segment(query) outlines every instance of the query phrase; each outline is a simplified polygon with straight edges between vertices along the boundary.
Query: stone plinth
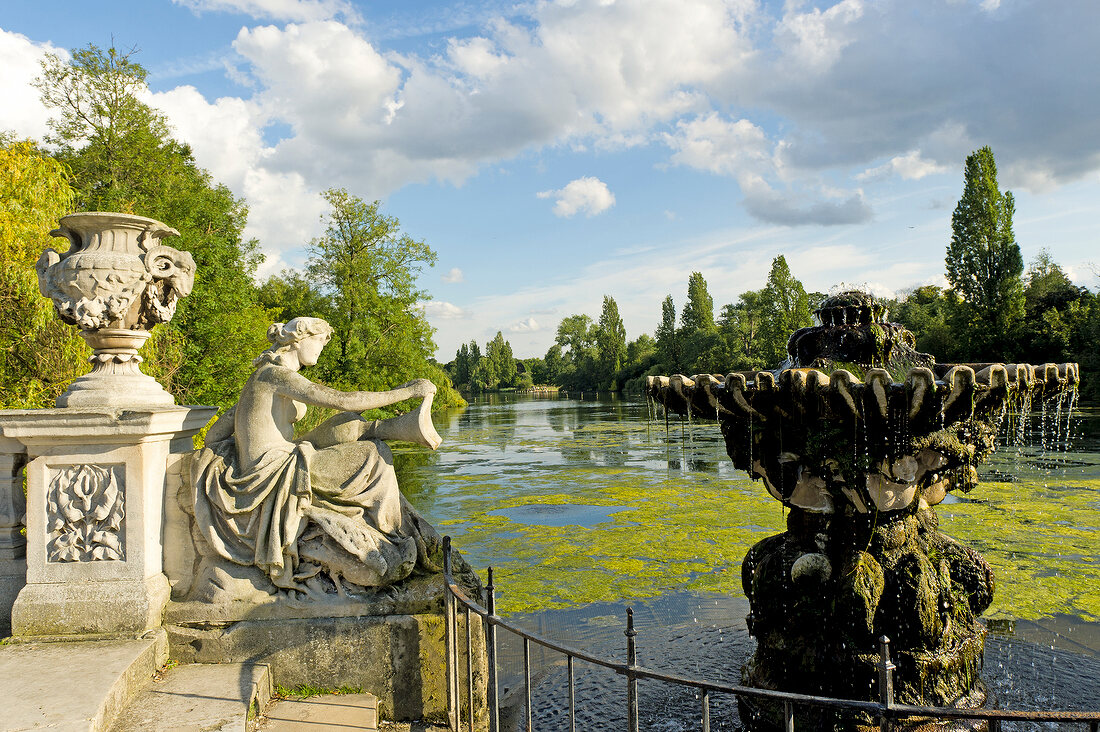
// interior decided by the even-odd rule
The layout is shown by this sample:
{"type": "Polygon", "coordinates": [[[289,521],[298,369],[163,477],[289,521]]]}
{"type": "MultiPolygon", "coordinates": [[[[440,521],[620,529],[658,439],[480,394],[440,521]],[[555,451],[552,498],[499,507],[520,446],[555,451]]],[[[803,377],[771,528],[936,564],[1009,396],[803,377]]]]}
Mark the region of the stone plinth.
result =
{"type": "MultiPolygon", "coordinates": [[[[292,688],[301,684],[323,688],[357,687],[378,697],[380,716],[388,719],[445,722],[447,715],[446,654],[442,575],[415,576],[396,587],[359,597],[334,598],[326,602],[270,597],[267,602],[170,602],[164,612],[172,658],[184,663],[231,663],[244,661],[269,664],[274,684],[292,688]]],[[[487,661],[484,630],[477,615],[472,616],[473,667],[478,728],[484,728],[487,661]]],[[[466,719],[466,616],[458,613],[456,633],[463,720],[466,719]]]]}
{"type": "Polygon", "coordinates": [[[216,412],[211,407],[155,407],[139,409],[87,409],[13,410],[0,412],[0,432],[14,468],[18,461],[26,460],[27,498],[26,525],[26,583],[12,606],[12,634],[18,636],[139,633],[160,626],[170,587],[163,571],[162,519],[169,474],[179,456],[192,450],[192,438],[216,412]],[[11,446],[22,445],[22,454],[11,446]]]}

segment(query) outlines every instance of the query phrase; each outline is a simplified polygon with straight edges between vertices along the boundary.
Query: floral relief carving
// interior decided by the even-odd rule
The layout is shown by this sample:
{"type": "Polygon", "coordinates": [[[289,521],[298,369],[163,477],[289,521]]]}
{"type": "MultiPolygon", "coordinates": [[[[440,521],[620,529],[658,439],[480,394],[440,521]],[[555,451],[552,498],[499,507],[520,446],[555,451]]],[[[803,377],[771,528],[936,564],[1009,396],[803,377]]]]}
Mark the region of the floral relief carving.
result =
{"type": "Polygon", "coordinates": [[[56,469],[51,477],[47,494],[47,559],[52,562],[74,562],[124,559],[124,549],[121,527],[124,516],[124,484],[119,472],[122,466],[74,465],[56,469]]]}

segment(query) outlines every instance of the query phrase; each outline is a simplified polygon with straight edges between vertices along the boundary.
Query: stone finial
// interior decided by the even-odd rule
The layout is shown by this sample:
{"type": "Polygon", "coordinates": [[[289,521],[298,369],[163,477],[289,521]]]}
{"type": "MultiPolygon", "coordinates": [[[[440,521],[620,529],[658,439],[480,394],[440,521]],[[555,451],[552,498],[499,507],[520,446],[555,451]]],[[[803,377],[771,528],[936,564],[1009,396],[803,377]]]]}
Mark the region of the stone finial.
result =
{"type": "Polygon", "coordinates": [[[174,404],[173,399],[154,379],[140,372],[138,351],[155,324],[167,322],[173,317],[178,301],[192,291],[196,264],[189,253],[161,244],[163,238],[180,235],[178,231],[154,219],[122,213],[88,212],[65,215],[51,235],[69,239],[71,246],[64,254],[51,249],[44,250],[36,266],[41,293],[52,300],[62,321],[78,326],[93,351],[91,372],[75,380],[68,391],[57,399],[57,406],[153,406],[174,404]]]}

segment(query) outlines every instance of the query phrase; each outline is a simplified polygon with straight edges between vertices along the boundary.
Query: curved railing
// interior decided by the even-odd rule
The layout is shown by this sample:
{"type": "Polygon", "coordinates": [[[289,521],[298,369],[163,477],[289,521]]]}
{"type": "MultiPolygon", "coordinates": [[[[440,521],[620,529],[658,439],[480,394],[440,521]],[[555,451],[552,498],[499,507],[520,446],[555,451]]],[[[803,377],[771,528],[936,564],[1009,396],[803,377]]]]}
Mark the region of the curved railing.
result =
{"type": "Polygon", "coordinates": [[[444,558],[448,705],[451,729],[455,732],[465,729],[474,732],[476,701],[474,678],[473,616],[478,616],[484,627],[487,663],[486,698],[489,732],[499,732],[497,629],[503,629],[522,639],[524,666],[524,708],[527,732],[534,732],[531,671],[531,644],[565,655],[567,663],[568,683],[568,731],[576,731],[576,711],[574,661],[580,661],[610,670],[625,677],[628,732],[639,732],[638,679],[648,679],[697,690],[701,694],[702,732],[710,732],[710,698],[713,693],[772,700],[783,705],[786,732],[795,732],[795,707],[822,707],[864,712],[878,719],[881,732],[891,731],[893,722],[911,717],[942,720],[957,719],[986,720],[991,732],[999,732],[1001,722],[1055,722],[1080,724],[1091,732],[1100,732],[1100,711],[1036,711],[985,709],[963,709],[897,704],[893,698],[893,665],[890,660],[888,637],[881,637],[878,659],[880,699],[876,701],[840,699],[734,685],[659,671],[637,665],[636,644],[632,610],[628,608],[625,631],[627,658],[625,663],[606,659],[526,630],[496,615],[493,570],[489,567],[485,607],[471,597],[452,579],[451,537],[444,537],[444,558]],[[457,617],[460,605],[465,614],[466,718],[462,719],[462,692],[459,676],[457,617]]]}

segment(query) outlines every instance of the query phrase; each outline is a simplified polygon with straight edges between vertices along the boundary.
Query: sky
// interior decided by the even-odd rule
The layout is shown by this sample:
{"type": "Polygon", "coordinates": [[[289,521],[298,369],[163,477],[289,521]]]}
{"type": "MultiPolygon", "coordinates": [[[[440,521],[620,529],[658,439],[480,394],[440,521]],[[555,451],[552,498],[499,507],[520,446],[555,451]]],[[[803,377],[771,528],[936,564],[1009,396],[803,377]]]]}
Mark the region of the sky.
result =
{"type": "Polygon", "coordinates": [[[149,72],[146,101],[166,114],[176,137],[191,144],[198,163],[248,203],[247,236],[257,238],[266,257],[260,277],[305,264],[308,242],[322,232],[323,190],[342,186],[399,219],[404,232],[431,245],[439,259],[419,280],[442,363],[471,338],[483,344],[501,330],[519,358],[544,355],[562,318],[580,312],[598,319],[604,294],[615,297],[630,339],[655,330],[666,294],[682,309],[691,272],[702,272],[717,308],[763,286],[773,258],[781,253],[810,292],[859,285],[889,297],[923,284],[943,284],[944,257],[967,154],[987,144],[995,151],[1001,188],[1016,195],[1015,234],[1026,262],[1046,248],[1078,284],[1096,288],[1100,248],[1097,223],[1100,181],[1100,4],[1094,0],[786,0],[561,0],[550,2],[362,0],[0,0],[0,129],[40,140],[50,118],[32,85],[42,57],[93,44],[129,50],[149,72]]]}

